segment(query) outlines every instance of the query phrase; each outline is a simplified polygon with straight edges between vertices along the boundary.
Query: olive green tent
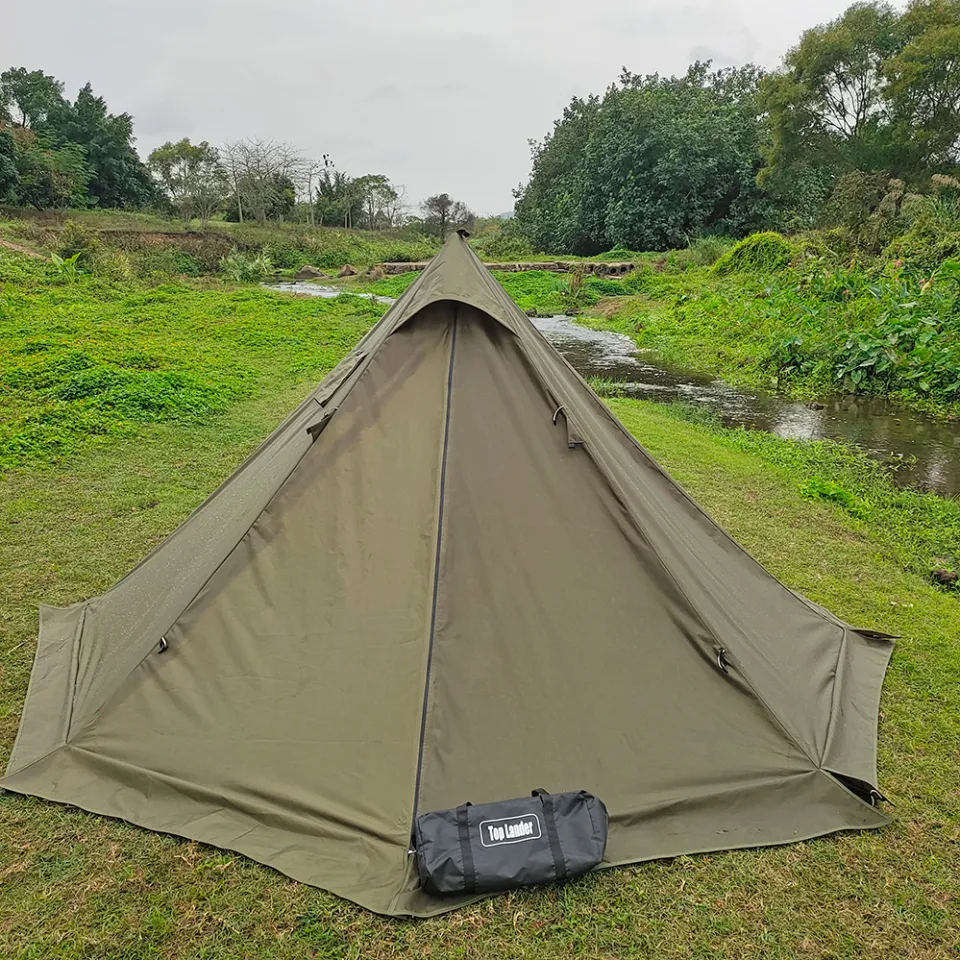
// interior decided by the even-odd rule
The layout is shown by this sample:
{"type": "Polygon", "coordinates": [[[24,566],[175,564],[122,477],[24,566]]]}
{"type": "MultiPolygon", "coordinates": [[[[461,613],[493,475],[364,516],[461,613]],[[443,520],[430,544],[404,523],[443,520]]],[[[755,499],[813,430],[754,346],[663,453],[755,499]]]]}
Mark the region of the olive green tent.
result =
{"type": "Polygon", "coordinates": [[[455,235],[399,301],[319,387],[188,520],[107,594],[63,609],[43,608],[36,657],[17,742],[2,786],[241,853],[384,914],[429,916],[465,902],[432,899],[419,889],[409,845],[415,813],[520,796],[532,789],[592,791],[605,801],[611,818],[607,855],[610,865],[705,851],[773,845],[887,822],[875,806],[877,705],[891,646],[886,635],[852,628],[782,585],[716,526],[640,447],[485,270],[460,235],[455,235]]]}

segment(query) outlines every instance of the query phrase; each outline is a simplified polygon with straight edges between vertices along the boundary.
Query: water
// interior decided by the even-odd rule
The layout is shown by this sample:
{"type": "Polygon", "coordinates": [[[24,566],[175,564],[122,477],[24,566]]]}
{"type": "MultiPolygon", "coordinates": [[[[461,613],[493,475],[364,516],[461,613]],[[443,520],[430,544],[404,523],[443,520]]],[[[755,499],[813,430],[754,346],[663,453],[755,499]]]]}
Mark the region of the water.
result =
{"type": "MultiPolygon", "coordinates": [[[[290,282],[278,282],[263,285],[268,288],[275,291],[327,298],[335,298],[347,291],[335,287],[302,281],[294,281],[290,282]]],[[[382,303],[391,304],[395,302],[393,298],[367,293],[357,293],[352,295],[382,303]]]]}
{"type": "Polygon", "coordinates": [[[835,439],[854,445],[876,458],[888,462],[892,456],[904,460],[896,475],[902,483],[950,496],[960,494],[960,424],[939,422],[887,401],[843,396],[824,398],[816,408],[769,393],[736,389],[722,381],[687,369],[669,366],[638,350],[630,337],[610,332],[591,330],[560,316],[533,320],[546,337],[585,377],[602,377],[615,381],[627,394],[662,402],[677,401],[699,404],[717,414],[725,425],[767,430],[779,436],[794,439],[835,439]]]}
{"type": "MultiPolygon", "coordinates": [[[[903,462],[896,474],[899,482],[948,496],[960,495],[960,423],[940,422],[888,401],[841,396],[825,398],[818,405],[806,405],[768,392],[737,389],[717,379],[685,368],[668,365],[647,353],[639,352],[630,337],[606,331],[592,330],[563,317],[535,318],[534,322],[543,334],[584,376],[611,379],[629,395],[662,402],[677,401],[700,404],[717,415],[725,425],[765,430],[781,437],[796,439],[834,439],[856,446],[878,460],[889,462],[893,457],[903,462]]],[[[339,289],[308,283],[271,284],[271,289],[325,297],[339,296],[339,289]]],[[[390,304],[390,298],[360,294],[390,304]]]]}

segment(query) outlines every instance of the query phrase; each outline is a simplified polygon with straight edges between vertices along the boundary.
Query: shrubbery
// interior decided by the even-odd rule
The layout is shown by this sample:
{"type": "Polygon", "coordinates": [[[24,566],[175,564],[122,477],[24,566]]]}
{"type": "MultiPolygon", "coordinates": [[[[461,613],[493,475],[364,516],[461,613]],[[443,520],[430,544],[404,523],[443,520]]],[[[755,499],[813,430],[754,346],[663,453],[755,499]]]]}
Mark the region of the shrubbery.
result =
{"type": "Polygon", "coordinates": [[[719,274],[754,272],[769,273],[784,269],[791,262],[794,252],[790,242],[776,232],[764,232],[751,235],[738,242],[716,260],[713,269],[719,274]]]}
{"type": "Polygon", "coordinates": [[[220,261],[220,270],[228,278],[237,282],[262,282],[274,268],[271,259],[265,252],[254,255],[247,254],[235,249],[226,257],[220,261]]]}

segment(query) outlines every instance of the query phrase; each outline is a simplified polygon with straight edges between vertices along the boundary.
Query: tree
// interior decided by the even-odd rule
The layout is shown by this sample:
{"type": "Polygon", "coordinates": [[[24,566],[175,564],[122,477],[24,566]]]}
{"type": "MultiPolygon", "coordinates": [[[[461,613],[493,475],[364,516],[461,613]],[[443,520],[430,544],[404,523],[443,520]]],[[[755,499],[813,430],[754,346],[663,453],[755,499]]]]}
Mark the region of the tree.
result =
{"type": "Polygon", "coordinates": [[[110,114],[104,99],[96,96],[88,82],[80,91],[74,103],[64,102],[53,108],[41,128],[58,148],[72,143],[82,148],[92,175],[87,188],[93,201],[103,207],[128,208],[144,207],[156,201],[157,195],[156,187],[133,145],[133,119],[128,113],[110,114]]]}
{"type": "Polygon", "coordinates": [[[350,227],[363,216],[362,200],[355,186],[355,181],[342,171],[337,170],[333,161],[329,155],[324,155],[323,166],[318,177],[315,203],[316,217],[322,225],[350,227]]]}
{"type": "Polygon", "coordinates": [[[19,182],[19,175],[17,169],[15,143],[12,132],[0,126],[0,203],[15,203],[17,198],[17,186],[19,182]]]}
{"type": "Polygon", "coordinates": [[[835,20],[804,32],[798,44],[786,54],[783,69],[765,79],[760,100],[768,115],[771,134],[761,183],[773,194],[783,198],[797,194],[797,184],[804,184],[808,195],[802,200],[811,212],[824,202],[839,177],[851,171],[887,171],[897,175],[907,174],[915,162],[909,131],[894,125],[884,81],[887,60],[896,54],[902,43],[899,15],[886,3],[855,3],[835,20]]]}
{"type": "Polygon", "coordinates": [[[919,150],[918,162],[925,165],[955,165],[960,163],[960,0],[914,0],[900,20],[900,32],[905,41],[898,53],[884,63],[883,71],[887,81],[884,91],[889,100],[900,138],[910,140],[919,150]]]}
{"type": "Polygon", "coordinates": [[[610,88],[602,98],[574,99],[543,143],[533,143],[533,170],[528,184],[517,192],[516,228],[537,249],[590,255],[617,246],[635,250],[662,250],[684,245],[700,232],[720,232],[736,236],[763,227],[771,216],[770,202],[756,185],[764,131],[756,96],[760,73],[754,66],[712,72],[709,63],[695,63],[683,77],[639,76],[624,70],[617,85],[610,88]]]}
{"type": "Polygon", "coordinates": [[[89,202],[87,189],[90,173],[83,150],[75,144],[67,144],[57,149],[39,137],[35,131],[19,127],[11,131],[14,146],[13,157],[16,168],[16,181],[14,189],[14,200],[17,204],[41,209],[86,206],[89,202]]]}
{"type": "Polygon", "coordinates": [[[475,219],[475,215],[463,202],[453,200],[446,192],[429,197],[421,203],[421,210],[424,216],[424,224],[429,231],[438,236],[443,240],[450,229],[470,226],[475,219]]]}
{"type": "Polygon", "coordinates": [[[40,70],[28,71],[23,67],[9,68],[0,75],[0,109],[6,114],[10,121],[26,129],[33,128],[42,124],[53,110],[63,104],[62,90],[64,85],[40,70]]]}
{"type": "Polygon", "coordinates": [[[281,219],[295,208],[297,185],[302,180],[307,164],[300,152],[289,144],[276,140],[246,139],[225,144],[223,154],[232,192],[231,207],[240,223],[249,215],[261,222],[271,219],[281,219]]]}
{"type": "Polygon", "coordinates": [[[376,230],[394,226],[400,197],[398,191],[385,176],[377,174],[369,174],[358,178],[352,182],[352,189],[361,211],[361,217],[358,224],[369,230],[376,230]]]}
{"type": "Polygon", "coordinates": [[[176,143],[168,142],[155,149],[148,158],[148,165],[171,201],[186,222],[197,216],[203,225],[219,210],[228,191],[227,174],[220,160],[219,151],[206,141],[192,145],[187,137],[176,143]]]}

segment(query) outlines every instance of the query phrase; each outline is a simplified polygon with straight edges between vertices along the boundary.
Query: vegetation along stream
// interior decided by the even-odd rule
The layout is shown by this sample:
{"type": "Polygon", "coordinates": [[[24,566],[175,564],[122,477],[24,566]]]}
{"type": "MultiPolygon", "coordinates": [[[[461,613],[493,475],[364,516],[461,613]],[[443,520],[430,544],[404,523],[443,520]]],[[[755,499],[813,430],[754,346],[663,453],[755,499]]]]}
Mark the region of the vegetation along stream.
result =
{"type": "MultiPolygon", "coordinates": [[[[650,352],[641,352],[627,335],[585,327],[564,316],[534,318],[533,322],[545,336],[599,391],[659,401],[695,404],[717,415],[726,426],[761,429],[789,439],[832,439],[854,444],[874,458],[893,465],[899,482],[948,496],[960,495],[960,423],[942,422],[887,400],[852,396],[830,397],[808,405],[768,392],[737,389],[721,380],[683,367],[665,363],[650,352]]],[[[333,298],[343,293],[338,288],[305,282],[270,283],[271,290],[333,298]]],[[[355,294],[389,303],[392,298],[355,294]]]]}

